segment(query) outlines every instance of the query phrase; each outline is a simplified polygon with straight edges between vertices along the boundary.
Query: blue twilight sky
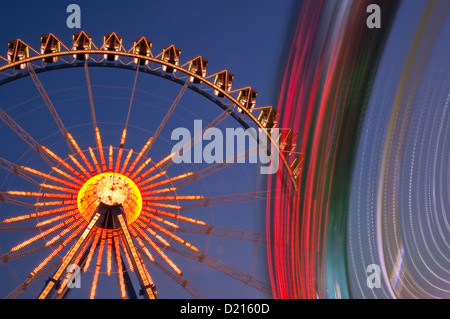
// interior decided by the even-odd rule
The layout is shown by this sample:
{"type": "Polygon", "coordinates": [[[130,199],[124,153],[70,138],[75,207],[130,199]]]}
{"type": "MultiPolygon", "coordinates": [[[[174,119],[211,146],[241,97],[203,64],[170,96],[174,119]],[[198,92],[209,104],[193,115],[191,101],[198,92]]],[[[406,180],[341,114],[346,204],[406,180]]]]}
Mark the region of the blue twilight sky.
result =
{"type": "MultiPolygon", "coordinates": [[[[20,38],[38,51],[40,35],[52,32],[70,48],[73,33],[83,30],[90,34],[98,48],[102,43],[104,34],[115,32],[123,37],[124,48],[130,49],[134,39],[144,36],[153,42],[152,52],[155,56],[166,46],[173,44],[181,49],[181,65],[199,55],[209,60],[208,75],[226,69],[235,75],[233,89],[250,86],[259,91],[257,106],[276,105],[280,69],[283,65],[282,55],[295,2],[286,0],[209,1],[205,0],[177,1],[26,1],[5,3],[1,12],[0,55],[6,56],[7,41],[20,38]],[[71,2],[81,6],[81,29],[68,29],[66,8],[71,2]]],[[[38,74],[39,77],[67,128],[76,138],[82,149],[93,146],[92,125],[84,69],[77,68],[38,74]]],[[[41,144],[49,147],[64,159],[67,155],[67,148],[31,78],[27,77],[0,87],[0,106],[41,144]]],[[[104,145],[118,146],[130,99],[135,73],[128,70],[97,68],[90,68],[96,114],[104,145]]],[[[151,135],[180,90],[180,85],[141,72],[138,77],[130,120],[129,133],[125,147],[138,151],[151,135]]],[[[268,283],[264,245],[256,247],[245,242],[223,238],[204,239],[187,233],[184,238],[198,244],[209,255],[268,283]]],[[[200,194],[206,196],[214,196],[249,192],[264,188],[264,177],[259,174],[255,164],[238,164],[181,190],[178,194],[200,194]]],[[[220,114],[220,110],[215,104],[188,90],[184,95],[149,156],[157,161],[169,153],[174,142],[170,140],[170,131],[181,126],[192,129],[194,119],[201,119],[206,124],[220,114]]],[[[189,259],[171,255],[186,276],[201,292],[210,297],[266,297],[255,290],[189,259]]],[[[257,232],[264,232],[264,201],[218,206],[188,212],[194,217],[214,225],[257,232]]],[[[45,163],[5,125],[0,124],[0,156],[13,162],[49,172],[45,163]]],[[[0,267],[0,295],[4,296],[21,283],[36,264],[49,252],[37,254],[0,267]]],[[[189,296],[184,290],[150,265],[150,270],[161,297],[185,298],[189,296]]],[[[36,189],[2,170],[0,174],[0,191],[13,189],[30,191],[36,189]]],[[[0,233],[0,254],[5,253],[14,245],[34,235],[30,233],[0,233]]],[[[115,277],[100,276],[98,297],[116,297],[115,277]]],[[[0,203],[0,218],[30,213],[23,209],[0,203]]],[[[204,164],[190,164],[185,166],[171,165],[170,176],[203,168],[204,164]]],[[[29,298],[35,296],[40,289],[38,284],[22,295],[29,298]]],[[[223,129],[238,126],[235,120],[226,120],[219,127],[223,129]]],[[[86,279],[83,289],[74,292],[74,298],[89,289],[91,279],[86,279]]],[[[92,271],[85,277],[92,277],[92,271]]]]}

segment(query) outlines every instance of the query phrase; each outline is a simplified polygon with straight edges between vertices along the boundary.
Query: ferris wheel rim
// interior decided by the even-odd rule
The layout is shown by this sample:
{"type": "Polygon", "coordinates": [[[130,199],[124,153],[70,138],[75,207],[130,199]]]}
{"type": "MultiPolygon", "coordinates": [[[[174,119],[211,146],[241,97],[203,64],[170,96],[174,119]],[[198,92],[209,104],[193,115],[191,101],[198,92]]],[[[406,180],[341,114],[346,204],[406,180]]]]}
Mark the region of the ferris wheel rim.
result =
{"type": "MultiPolygon", "coordinates": [[[[227,91],[216,85],[208,79],[217,73],[205,77],[197,74],[178,65],[150,56],[145,56],[129,52],[85,49],[86,50],[70,50],[41,54],[30,47],[37,55],[13,62],[9,62],[6,65],[0,66],[0,73],[4,71],[24,64],[33,67],[33,70],[42,70],[51,71],[71,67],[81,67],[86,63],[90,66],[115,67],[122,69],[136,70],[142,72],[158,76],[164,79],[167,79],[182,85],[190,81],[189,77],[192,77],[214,90],[217,90],[224,97],[221,99],[227,98],[234,106],[239,107],[239,101],[227,91]],[[88,62],[87,59],[83,62],[76,63],[75,59],[69,63],[49,65],[51,63],[47,63],[39,69],[35,67],[30,63],[48,58],[77,55],[81,54],[92,55],[103,55],[108,54],[135,59],[143,60],[163,66],[169,67],[186,75],[188,77],[184,81],[168,74],[170,73],[156,72],[150,69],[146,70],[138,65],[134,68],[121,63],[103,61],[104,59],[97,61],[91,58],[92,61],[88,62]]],[[[251,110],[240,106],[240,110],[267,136],[283,164],[293,187],[294,192],[297,188],[297,182],[291,167],[279,146],[275,141],[265,126],[252,114],[251,110]]],[[[189,83],[188,88],[195,92],[204,96],[223,109],[225,108],[222,103],[219,104],[217,99],[200,88],[189,83]]],[[[29,75],[29,72],[23,72],[20,76],[16,74],[0,81],[0,86],[29,75]]],[[[248,128],[248,125],[243,125],[244,121],[233,111],[228,113],[240,123],[244,128],[248,128]]]]}
{"type": "MultiPolygon", "coordinates": [[[[106,67],[122,69],[132,71],[139,69],[139,72],[147,73],[165,79],[169,80],[181,85],[185,85],[185,81],[182,80],[158,71],[143,68],[138,66],[118,64],[113,64],[105,62],[88,62],[88,67],[106,67]]],[[[84,67],[84,62],[73,62],[75,63],[67,64],[50,65],[47,67],[39,68],[35,69],[36,74],[53,71],[74,68],[84,67]]],[[[206,90],[201,90],[196,86],[189,83],[188,84],[187,88],[203,96],[220,107],[222,110],[226,111],[229,107],[218,99],[213,95],[207,93],[206,90]]],[[[25,72],[0,80],[0,87],[9,83],[30,76],[29,72],[25,72]]],[[[230,111],[229,115],[233,117],[240,124],[246,129],[250,127],[247,123],[240,118],[236,113],[230,111]]]]}

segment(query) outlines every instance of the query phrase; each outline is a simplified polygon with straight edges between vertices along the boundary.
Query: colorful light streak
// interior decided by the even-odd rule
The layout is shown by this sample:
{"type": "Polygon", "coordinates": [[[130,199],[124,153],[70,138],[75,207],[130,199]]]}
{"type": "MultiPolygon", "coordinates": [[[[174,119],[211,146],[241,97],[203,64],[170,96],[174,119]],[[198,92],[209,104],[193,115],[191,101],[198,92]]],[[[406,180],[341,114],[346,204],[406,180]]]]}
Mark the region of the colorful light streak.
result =
{"type": "Polygon", "coordinates": [[[377,67],[398,3],[394,1],[378,1],[382,11],[382,29],[370,29],[366,27],[366,9],[370,1],[323,1],[304,1],[300,6],[291,45],[286,54],[285,72],[281,84],[278,108],[280,115],[280,127],[290,127],[297,135],[296,152],[304,155],[299,175],[297,192],[287,183],[283,182],[288,172],[282,169],[268,181],[268,189],[276,189],[285,195],[267,200],[267,231],[271,240],[268,246],[269,268],[274,296],[278,298],[350,298],[347,282],[345,255],[349,195],[353,165],[360,128],[377,67]]]}

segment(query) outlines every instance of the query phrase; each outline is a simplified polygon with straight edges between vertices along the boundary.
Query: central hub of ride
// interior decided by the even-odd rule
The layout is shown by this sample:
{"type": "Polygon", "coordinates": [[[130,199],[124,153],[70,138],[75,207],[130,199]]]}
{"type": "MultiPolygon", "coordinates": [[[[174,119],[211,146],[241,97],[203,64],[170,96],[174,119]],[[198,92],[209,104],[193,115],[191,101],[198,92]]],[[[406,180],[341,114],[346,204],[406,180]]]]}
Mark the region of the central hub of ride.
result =
{"type": "Polygon", "coordinates": [[[89,222],[93,214],[99,206],[101,204],[108,206],[122,206],[128,224],[130,224],[138,218],[142,209],[142,196],[137,186],[131,179],[124,175],[111,172],[96,175],[87,180],[80,190],[77,197],[77,203],[78,209],[82,216],[89,222]]]}
{"type": "Polygon", "coordinates": [[[111,175],[104,176],[96,182],[93,188],[94,190],[94,195],[96,196],[97,200],[107,205],[111,206],[124,204],[130,197],[132,192],[130,184],[126,180],[120,176],[111,175]]]}

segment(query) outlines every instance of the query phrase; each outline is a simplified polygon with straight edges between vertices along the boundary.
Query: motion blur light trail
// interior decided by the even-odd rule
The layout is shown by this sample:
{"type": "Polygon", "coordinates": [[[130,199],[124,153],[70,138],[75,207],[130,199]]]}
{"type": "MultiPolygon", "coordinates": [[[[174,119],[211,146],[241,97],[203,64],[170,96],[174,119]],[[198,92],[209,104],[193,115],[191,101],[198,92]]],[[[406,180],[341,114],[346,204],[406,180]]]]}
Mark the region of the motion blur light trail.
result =
{"type": "Polygon", "coordinates": [[[450,1],[415,2],[415,9],[403,3],[398,15],[379,70],[368,106],[354,170],[350,201],[348,240],[348,259],[351,290],[355,297],[402,298],[450,298],[450,230],[448,219],[450,206],[449,185],[450,178],[449,161],[450,133],[449,129],[450,69],[450,1]],[[367,289],[365,267],[369,264],[380,264],[383,276],[381,289],[367,289]]]}
{"type": "MultiPolygon", "coordinates": [[[[298,131],[298,150],[305,155],[298,191],[295,195],[270,202],[274,228],[267,230],[276,238],[283,236],[283,244],[277,245],[269,253],[273,276],[274,296],[282,298],[350,297],[346,282],[345,257],[345,241],[350,179],[358,134],[374,75],[389,26],[398,5],[391,1],[378,2],[383,13],[382,29],[367,29],[365,10],[371,1],[305,1],[301,8],[281,90],[279,105],[284,124],[298,131]]],[[[282,186],[275,179],[269,182],[282,186]]]]}
{"type": "Polygon", "coordinates": [[[450,255],[448,214],[450,203],[448,192],[450,180],[448,165],[450,145],[449,123],[450,53],[450,1],[322,1],[302,1],[287,60],[279,98],[280,127],[292,127],[298,134],[297,151],[305,155],[297,191],[282,183],[284,171],[268,180],[268,189],[282,189],[285,197],[267,200],[268,219],[267,230],[274,240],[269,247],[268,254],[273,291],[275,298],[429,298],[450,296],[450,255]],[[381,29],[368,29],[366,8],[374,2],[381,7],[381,29]],[[381,288],[369,288],[367,267],[373,264],[381,267],[381,288]]]}

